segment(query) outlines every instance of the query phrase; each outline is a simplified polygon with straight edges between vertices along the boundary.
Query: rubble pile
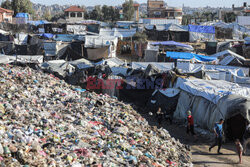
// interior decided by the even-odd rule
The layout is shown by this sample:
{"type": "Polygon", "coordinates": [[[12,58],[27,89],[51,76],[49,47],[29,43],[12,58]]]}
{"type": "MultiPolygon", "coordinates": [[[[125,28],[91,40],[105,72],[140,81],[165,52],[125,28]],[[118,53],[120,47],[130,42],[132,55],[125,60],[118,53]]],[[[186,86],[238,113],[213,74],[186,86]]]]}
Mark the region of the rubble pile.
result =
{"type": "Polygon", "coordinates": [[[63,166],[67,165],[76,167],[85,166],[94,166],[98,167],[115,166],[155,166],[159,167],[172,166],[192,166],[191,162],[190,153],[187,147],[174,139],[169,134],[165,129],[159,129],[149,126],[146,120],[139,115],[129,104],[125,104],[105,95],[100,95],[83,90],[70,85],[52,75],[45,74],[41,72],[33,70],[27,67],[16,67],[8,65],[0,65],[0,164],[6,166],[63,166]]]}

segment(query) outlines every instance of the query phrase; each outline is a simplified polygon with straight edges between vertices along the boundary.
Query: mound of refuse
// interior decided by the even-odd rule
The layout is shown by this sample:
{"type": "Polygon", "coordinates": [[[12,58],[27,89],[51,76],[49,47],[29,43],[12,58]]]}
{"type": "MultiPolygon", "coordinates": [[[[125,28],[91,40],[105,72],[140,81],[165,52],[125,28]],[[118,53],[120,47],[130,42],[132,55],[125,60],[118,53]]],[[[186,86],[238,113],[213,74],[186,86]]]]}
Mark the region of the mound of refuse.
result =
{"type": "Polygon", "coordinates": [[[0,65],[0,164],[7,166],[72,166],[76,167],[87,166],[99,167],[122,166],[155,166],[159,167],[172,166],[192,166],[190,153],[184,145],[172,138],[165,129],[159,129],[149,126],[147,121],[143,118],[128,104],[120,102],[115,98],[86,91],[70,85],[52,75],[45,74],[40,71],[33,70],[28,67],[19,67],[8,65],[0,65]]]}

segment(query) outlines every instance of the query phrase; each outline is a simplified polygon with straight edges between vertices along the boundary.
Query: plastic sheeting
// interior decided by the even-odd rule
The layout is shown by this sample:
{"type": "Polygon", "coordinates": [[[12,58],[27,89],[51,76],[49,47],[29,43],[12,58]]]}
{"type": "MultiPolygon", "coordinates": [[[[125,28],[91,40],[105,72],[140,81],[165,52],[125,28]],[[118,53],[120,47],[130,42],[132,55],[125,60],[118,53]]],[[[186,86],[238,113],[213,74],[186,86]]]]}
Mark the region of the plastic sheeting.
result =
{"type": "Polygon", "coordinates": [[[125,64],[125,62],[118,58],[108,58],[110,59],[103,60],[99,62],[95,63],[95,65],[106,65],[106,64],[110,66],[111,67],[117,67],[121,66],[125,64]]]}
{"type": "Polygon", "coordinates": [[[190,32],[206,33],[215,34],[215,27],[213,26],[207,26],[193,25],[189,25],[188,27],[190,32]]]}
{"type": "Polygon", "coordinates": [[[84,25],[67,25],[67,31],[73,33],[74,34],[78,34],[85,35],[86,33],[86,28],[88,28],[84,25]]]}
{"type": "Polygon", "coordinates": [[[202,41],[214,41],[215,39],[215,34],[205,33],[193,32],[189,32],[189,41],[191,42],[195,42],[199,40],[202,41]]]}
{"type": "Polygon", "coordinates": [[[160,42],[152,42],[151,45],[160,46],[158,45],[167,46],[174,46],[182,48],[185,48],[189,50],[193,50],[193,47],[190,45],[183,44],[178,42],[172,41],[164,41],[160,42]]]}
{"type": "Polygon", "coordinates": [[[158,70],[163,71],[168,71],[172,69],[173,69],[174,65],[174,63],[166,63],[150,62],[132,62],[132,69],[142,69],[144,70],[149,66],[147,65],[151,64],[157,68],[158,70]]]}
{"type": "Polygon", "coordinates": [[[109,29],[105,29],[101,28],[100,31],[99,35],[103,36],[107,36],[122,37],[120,38],[127,37],[131,37],[136,33],[136,29],[121,29],[117,28],[109,29]]]}
{"type": "Polygon", "coordinates": [[[178,78],[178,80],[176,84],[176,87],[189,93],[193,95],[202,97],[215,104],[217,104],[222,97],[230,95],[238,95],[244,97],[250,97],[250,88],[243,87],[235,83],[225,81],[221,80],[211,80],[191,79],[186,79],[178,78]]]}
{"type": "Polygon", "coordinates": [[[88,48],[96,48],[106,46],[111,46],[109,45],[114,44],[116,47],[118,40],[118,38],[117,37],[107,36],[85,36],[85,47],[88,48]]]}
{"type": "Polygon", "coordinates": [[[54,61],[49,61],[44,63],[41,65],[41,69],[54,73],[60,76],[61,77],[67,77],[65,76],[70,75],[74,73],[75,69],[75,67],[69,64],[70,63],[63,60],[52,60],[54,61]]]}
{"type": "Polygon", "coordinates": [[[195,59],[198,61],[203,62],[208,62],[217,60],[217,58],[216,57],[212,57],[200,55],[192,53],[184,52],[168,52],[167,51],[166,56],[171,58],[174,59],[187,59],[189,60],[194,58],[195,59]]]}

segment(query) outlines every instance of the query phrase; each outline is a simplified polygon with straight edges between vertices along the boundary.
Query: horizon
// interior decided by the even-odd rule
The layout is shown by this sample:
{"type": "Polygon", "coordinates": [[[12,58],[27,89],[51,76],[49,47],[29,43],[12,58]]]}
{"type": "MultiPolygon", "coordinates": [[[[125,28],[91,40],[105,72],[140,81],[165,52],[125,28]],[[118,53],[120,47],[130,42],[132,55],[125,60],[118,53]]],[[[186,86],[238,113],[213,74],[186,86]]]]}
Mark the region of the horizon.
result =
{"type": "MultiPolygon", "coordinates": [[[[248,1],[246,0],[210,0],[209,2],[199,1],[197,4],[197,0],[187,0],[183,2],[183,0],[164,0],[168,5],[169,6],[178,7],[182,7],[183,5],[187,7],[191,7],[195,8],[200,7],[208,7],[206,6],[213,7],[222,7],[231,8],[233,3],[234,4],[236,8],[237,7],[243,6],[243,3],[248,1]]],[[[126,0],[102,0],[101,2],[98,0],[86,0],[82,1],[76,0],[71,0],[70,2],[63,0],[50,1],[48,0],[32,0],[30,1],[37,4],[48,5],[82,5],[86,6],[105,5],[114,6],[121,5],[126,0]]],[[[147,0],[137,0],[135,1],[141,4],[142,3],[147,3],[147,0]]],[[[250,4],[249,2],[248,6],[250,4]]]]}

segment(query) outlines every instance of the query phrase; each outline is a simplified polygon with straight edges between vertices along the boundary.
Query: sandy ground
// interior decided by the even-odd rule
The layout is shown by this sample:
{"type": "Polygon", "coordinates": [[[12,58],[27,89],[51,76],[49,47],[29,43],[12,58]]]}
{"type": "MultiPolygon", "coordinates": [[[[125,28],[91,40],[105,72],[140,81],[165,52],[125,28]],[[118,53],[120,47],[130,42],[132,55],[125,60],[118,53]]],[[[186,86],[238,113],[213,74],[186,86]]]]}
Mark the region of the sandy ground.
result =
{"type": "MultiPolygon", "coordinates": [[[[238,164],[239,159],[236,153],[236,149],[234,143],[224,143],[222,147],[221,151],[224,155],[218,155],[217,152],[217,147],[213,148],[211,152],[207,151],[211,143],[205,138],[202,138],[202,137],[198,135],[196,140],[190,135],[186,134],[186,129],[184,126],[176,125],[172,124],[171,126],[169,122],[164,121],[162,124],[163,128],[164,128],[169,131],[170,135],[174,137],[180,141],[181,143],[189,145],[191,147],[192,157],[192,161],[194,165],[194,167],[233,167],[231,166],[238,167],[250,167],[250,156],[243,156],[243,162],[242,164],[238,164]]],[[[149,124],[153,126],[158,126],[156,127],[160,128],[154,116],[150,116],[148,113],[140,112],[141,115],[148,120],[149,124]]]]}

